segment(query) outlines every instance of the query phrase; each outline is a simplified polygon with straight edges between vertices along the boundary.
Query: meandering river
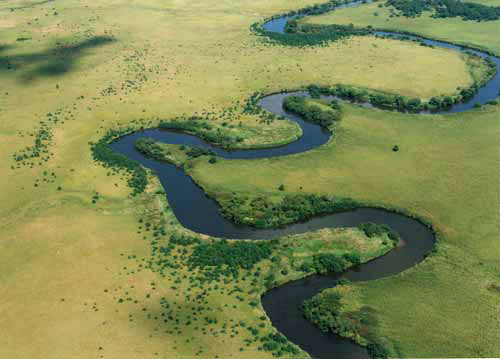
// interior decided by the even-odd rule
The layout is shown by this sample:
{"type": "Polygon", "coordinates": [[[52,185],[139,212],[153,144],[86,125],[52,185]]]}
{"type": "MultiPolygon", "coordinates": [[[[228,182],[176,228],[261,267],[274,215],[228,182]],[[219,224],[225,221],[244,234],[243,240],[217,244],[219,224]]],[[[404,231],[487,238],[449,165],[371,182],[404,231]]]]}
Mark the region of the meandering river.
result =
{"type": "MultiPolygon", "coordinates": [[[[332,135],[317,125],[304,121],[300,117],[282,110],[282,101],[291,93],[269,95],[260,101],[260,105],[266,110],[295,122],[302,128],[303,134],[298,140],[283,146],[265,149],[242,150],[228,151],[205,142],[194,136],[171,131],[152,129],[141,131],[120,138],[109,145],[115,150],[155,171],[159,178],[168,198],[169,204],[177,218],[184,227],[199,233],[234,239],[268,239],[290,234],[302,233],[326,227],[353,227],[365,222],[384,223],[396,230],[402,238],[402,245],[385,255],[345,272],[341,276],[354,281],[365,281],[377,279],[399,273],[423,260],[433,247],[435,241],[434,232],[419,221],[397,213],[375,208],[361,208],[350,211],[318,217],[305,222],[268,230],[256,230],[243,226],[238,226],[223,217],[216,202],[205,194],[188,175],[174,165],[148,158],[135,149],[134,144],[139,138],[148,137],[164,143],[203,147],[212,150],[222,157],[229,159],[255,159],[290,155],[304,152],[326,144],[332,135]]],[[[306,300],[323,290],[335,286],[340,275],[333,275],[316,275],[292,282],[268,291],[262,298],[263,306],[274,326],[290,340],[306,351],[314,358],[324,359],[339,358],[360,359],[368,356],[365,349],[351,341],[332,334],[323,333],[302,317],[299,306],[306,300]]],[[[484,104],[497,98],[500,88],[500,72],[474,95],[474,97],[465,103],[456,104],[445,112],[462,112],[470,109],[477,104],[484,104]]],[[[430,40],[412,36],[430,45],[461,51],[470,51],[482,57],[490,57],[500,68],[500,59],[479,51],[439,41],[430,40]]],[[[292,17],[284,17],[269,21],[262,26],[269,31],[283,32],[287,21],[292,17]]],[[[379,34],[400,37],[398,33],[376,32],[379,34]]],[[[359,1],[342,6],[357,6],[359,1]]],[[[306,93],[292,93],[306,95],[306,93]]]]}

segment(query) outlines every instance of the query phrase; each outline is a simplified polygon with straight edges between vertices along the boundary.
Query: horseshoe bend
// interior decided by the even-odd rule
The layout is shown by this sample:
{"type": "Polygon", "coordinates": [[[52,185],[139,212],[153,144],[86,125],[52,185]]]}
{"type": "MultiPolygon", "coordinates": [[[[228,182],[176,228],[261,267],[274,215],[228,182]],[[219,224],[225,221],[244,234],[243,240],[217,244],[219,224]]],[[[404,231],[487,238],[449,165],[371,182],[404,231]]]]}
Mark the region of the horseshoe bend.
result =
{"type": "Polygon", "coordinates": [[[334,358],[447,357],[486,358],[500,357],[500,252],[498,232],[500,133],[500,57],[500,4],[494,1],[332,1],[182,2],[35,2],[10,0],[0,4],[0,115],[3,141],[1,250],[2,311],[0,357],[31,358],[334,358]]]}

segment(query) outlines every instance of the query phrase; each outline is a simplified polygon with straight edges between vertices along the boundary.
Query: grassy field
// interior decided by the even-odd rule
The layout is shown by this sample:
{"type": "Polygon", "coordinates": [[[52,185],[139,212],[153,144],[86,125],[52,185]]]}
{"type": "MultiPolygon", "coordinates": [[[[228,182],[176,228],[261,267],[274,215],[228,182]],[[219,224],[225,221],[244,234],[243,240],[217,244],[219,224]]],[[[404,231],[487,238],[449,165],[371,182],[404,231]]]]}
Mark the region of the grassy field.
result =
{"type": "MultiPolygon", "coordinates": [[[[310,4],[315,1],[223,1],[146,2],[100,1],[31,2],[22,0],[0,3],[0,128],[0,295],[0,358],[196,358],[201,345],[205,357],[256,358],[256,346],[240,351],[244,344],[241,336],[219,336],[166,332],[141,312],[141,306],[148,306],[148,315],[160,309],[160,297],[176,302],[181,315],[188,300],[173,288],[176,280],[138,266],[134,258],[150,258],[151,242],[142,240],[137,221],[147,213],[162,218],[168,234],[182,230],[154,185],[143,195],[131,198],[126,175],[111,175],[108,170],[92,161],[89,142],[98,140],[108,129],[126,126],[141,117],[152,120],[214,111],[221,126],[228,108],[239,107],[255,91],[271,92],[315,83],[324,84],[344,83],[426,98],[455,91],[473,82],[465,61],[455,53],[369,37],[346,40],[323,48],[300,49],[266,46],[250,33],[249,25],[269,15],[310,4]],[[32,146],[42,126],[49,135],[41,141],[44,153],[37,157],[32,146]],[[13,156],[23,150],[34,155],[18,168],[13,156]],[[120,306],[118,298],[135,298],[120,306]],[[91,203],[97,191],[100,199],[91,203]]],[[[341,194],[409,210],[432,220],[443,235],[439,256],[403,276],[366,285],[367,300],[377,302],[386,335],[400,342],[408,354],[425,354],[422,344],[434,339],[436,354],[498,353],[494,320],[498,315],[498,294],[486,288],[498,280],[497,202],[498,114],[496,107],[450,118],[416,117],[350,108],[332,144],[311,153],[282,160],[253,163],[257,179],[247,182],[227,172],[231,165],[248,174],[251,162],[219,163],[220,177],[213,177],[197,166],[197,178],[210,187],[244,191],[273,192],[282,181],[289,190],[341,194]],[[421,326],[444,328],[439,333],[420,331],[421,326]],[[401,151],[395,156],[388,147],[399,143],[401,151]],[[386,287],[395,295],[382,301],[386,287]]],[[[297,128],[282,120],[264,125],[251,116],[241,116],[251,145],[283,141],[297,135],[297,128]]],[[[255,321],[260,312],[221,309],[215,298],[209,305],[220,309],[221,317],[255,321]]],[[[333,238],[345,239],[345,232],[333,234],[333,238]]],[[[257,352],[259,357],[272,357],[269,353],[257,352]]],[[[494,46],[495,38],[490,36],[488,45],[494,46]]]]}
{"type": "MultiPolygon", "coordinates": [[[[469,44],[481,48],[488,49],[496,54],[500,54],[500,40],[498,36],[498,29],[500,25],[500,20],[483,22],[465,21],[459,18],[434,19],[430,17],[430,12],[424,12],[422,16],[417,18],[397,17],[390,17],[390,13],[388,7],[379,7],[379,4],[384,4],[383,0],[353,8],[347,8],[332,12],[323,15],[306,18],[304,21],[317,24],[353,24],[361,27],[370,25],[376,28],[382,28],[388,30],[401,30],[416,33],[428,37],[466,45],[469,44]]],[[[492,6],[500,6],[500,1],[496,0],[491,0],[487,1],[475,1],[492,6]]]]}
{"type": "Polygon", "coordinates": [[[422,264],[395,277],[359,285],[363,302],[375,308],[381,321],[384,335],[400,344],[406,357],[495,357],[500,353],[498,341],[498,292],[490,289],[499,283],[500,277],[498,256],[500,249],[497,234],[500,211],[495,210],[499,172],[496,163],[500,150],[496,143],[500,130],[498,119],[500,107],[493,106],[459,115],[441,116],[397,114],[345,105],[343,118],[336,130],[335,138],[327,145],[307,153],[284,158],[253,161],[219,161],[211,166],[201,160],[193,169],[194,178],[213,193],[231,191],[253,194],[277,195],[281,183],[291,193],[313,193],[334,194],[397,209],[403,209],[433,223],[439,235],[438,252],[422,264]],[[400,152],[392,152],[392,146],[398,144],[400,152]]]}

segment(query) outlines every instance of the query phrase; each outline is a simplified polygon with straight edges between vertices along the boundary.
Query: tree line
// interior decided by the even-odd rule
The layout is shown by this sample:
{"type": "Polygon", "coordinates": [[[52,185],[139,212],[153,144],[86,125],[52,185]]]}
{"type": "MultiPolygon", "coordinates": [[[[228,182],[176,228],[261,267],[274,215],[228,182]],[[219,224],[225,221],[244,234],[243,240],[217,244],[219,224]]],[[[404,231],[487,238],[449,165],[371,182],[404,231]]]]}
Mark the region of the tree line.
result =
{"type": "Polygon", "coordinates": [[[221,211],[224,216],[237,224],[243,224],[258,228],[270,228],[293,223],[304,221],[322,214],[327,214],[350,210],[360,207],[360,203],[352,199],[312,194],[296,194],[292,195],[285,195],[281,201],[277,203],[272,202],[267,196],[260,196],[250,199],[246,199],[235,196],[229,200],[225,201],[221,201],[221,211]]]}
{"type": "Polygon", "coordinates": [[[179,131],[196,135],[198,137],[207,142],[217,144],[223,147],[230,147],[238,142],[242,142],[243,138],[236,136],[227,135],[221,132],[220,128],[215,129],[212,125],[208,123],[201,118],[197,117],[191,117],[187,119],[176,119],[160,122],[158,127],[161,129],[179,131]]]}
{"type": "Polygon", "coordinates": [[[324,109],[316,104],[307,102],[305,97],[301,96],[287,96],[283,102],[283,108],[288,111],[299,114],[307,121],[316,123],[325,128],[328,128],[341,118],[341,112],[336,100],[331,102],[328,109],[324,109]]]}
{"type": "Polygon", "coordinates": [[[342,313],[341,295],[335,291],[327,290],[304,302],[301,309],[304,317],[313,323],[323,332],[331,332],[345,337],[352,338],[359,336],[363,338],[367,343],[366,347],[370,357],[375,359],[384,359],[389,357],[390,352],[385,344],[376,334],[377,320],[371,308],[365,306],[354,312],[342,313]]]}
{"type": "Polygon", "coordinates": [[[249,270],[253,268],[258,262],[270,258],[277,243],[276,241],[240,241],[214,240],[209,242],[200,242],[195,245],[187,262],[190,270],[197,268],[201,271],[206,280],[219,280],[222,276],[238,278],[240,269],[249,270]]]}
{"type": "Polygon", "coordinates": [[[417,17],[421,15],[423,11],[434,11],[432,16],[435,18],[445,18],[460,17],[465,20],[484,21],[491,21],[500,19],[500,6],[490,6],[478,3],[466,2],[455,0],[388,0],[386,4],[387,6],[391,6],[400,11],[403,16],[410,17],[417,17]]]}
{"type": "Polygon", "coordinates": [[[346,38],[352,36],[361,36],[371,34],[371,30],[367,28],[355,28],[353,24],[347,25],[339,25],[335,24],[329,25],[300,24],[296,21],[300,18],[296,18],[289,21],[286,26],[284,33],[268,31],[262,28],[261,24],[256,24],[252,25],[251,29],[258,34],[267,38],[270,42],[290,46],[304,47],[307,46],[325,45],[331,42],[346,38]]]}
{"type": "MultiPolygon", "coordinates": [[[[134,144],[135,149],[147,156],[156,160],[169,162],[167,156],[171,154],[171,152],[167,151],[157,142],[151,138],[139,138],[134,144]]],[[[180,149],[185,152],[190,159],[197,158],[201,156],[212,156],[213,159],[217,154],[212,150],[200,147],[196,147],[181,145],[180,149]]]]}
{"type": "Polygon", "coordinates": [[[340,273],[345,271],[349,267],[358,265],[361,263],[361,259],[359,253],[355,252],[347,253],[342,255],[331,253],[322,253],[313,255],[313,259],[311,263],[305,262],[301,265],[300,270],[307,273],[314,272],[318,274],[335,273],[340,273]]]}
{"type": "MultiPolygon", "coordinates": [[[[394,94],[347,85],[339,84],[331,87],[314,85],[309,86],[308,90],[312,97],[321,95],[332,96],[350,101],[355,103],[368,104],[378,108],[395,111],[416,113],[424,111],[436,112],[449,109],[455,104],[469,100],[476,94],[480,87],[481,83],[474,83],[471,87],[467,88],[461,89],[458,94],[452,96],[446,95],[433,97],[427,101],[417,98],[410,98],[405,96],[394,94]]],[[[490,69],[488,72],[488,77],[492,76],[496,71],[496,66],[490,59],[490,69]]]]}
{"type": "Polygon", "coordinates": [[[370,238],[377,236],[387,235],[390,240],[397,244],[400,240],[400,236],[398,232],[397,232],[389,226],[385,224],[379,224],[371,222],[361,223],[358,227],[365,233],[365,235],[370,238]]]}
{"type": "Polygon", "coordinates": [[[267,38],[270,42],[290,46],[304,46],[325,45],[329,42],[334,41],[355,35],[365,35],[371,32],[369,29],[364,29],[354,28],[353,24],[347,25],[324,25],[299,24],[297,20],[305,16],[320,15],[329,12],[342,5],[352,2],[352,0],[331,0],[321,4],[316,4],[271,17],[265,20],[268,21],[284,17],[290,18],[285,27],[285,33],[274,32],[265,30],[262,26],[262,23],[255,23],[250,27],[254,32],[267,38]]]}

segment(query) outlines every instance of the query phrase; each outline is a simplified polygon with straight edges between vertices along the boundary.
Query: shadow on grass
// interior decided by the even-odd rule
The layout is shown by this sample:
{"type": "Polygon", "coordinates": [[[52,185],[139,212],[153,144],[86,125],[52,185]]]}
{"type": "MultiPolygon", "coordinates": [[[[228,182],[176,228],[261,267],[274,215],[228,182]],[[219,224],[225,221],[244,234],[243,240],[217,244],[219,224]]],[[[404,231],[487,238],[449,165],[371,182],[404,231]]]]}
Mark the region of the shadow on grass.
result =
{"type": "Polygon", "coordinates": [[[41,78],[61,76],[76,69],[78,59],[86,55],[87,51],[94,48],[98,48],[116,41],[114,38],[107,36],[95,36],[86,40],[73,44],[68,44],[58,43],[54,48],[41,52],[15,55],[8,55],[4,53],[14,47],[10,45],[0,45],[0,73],[13,73],[20,72],[20,81],[29,82],[41,78]]]}

